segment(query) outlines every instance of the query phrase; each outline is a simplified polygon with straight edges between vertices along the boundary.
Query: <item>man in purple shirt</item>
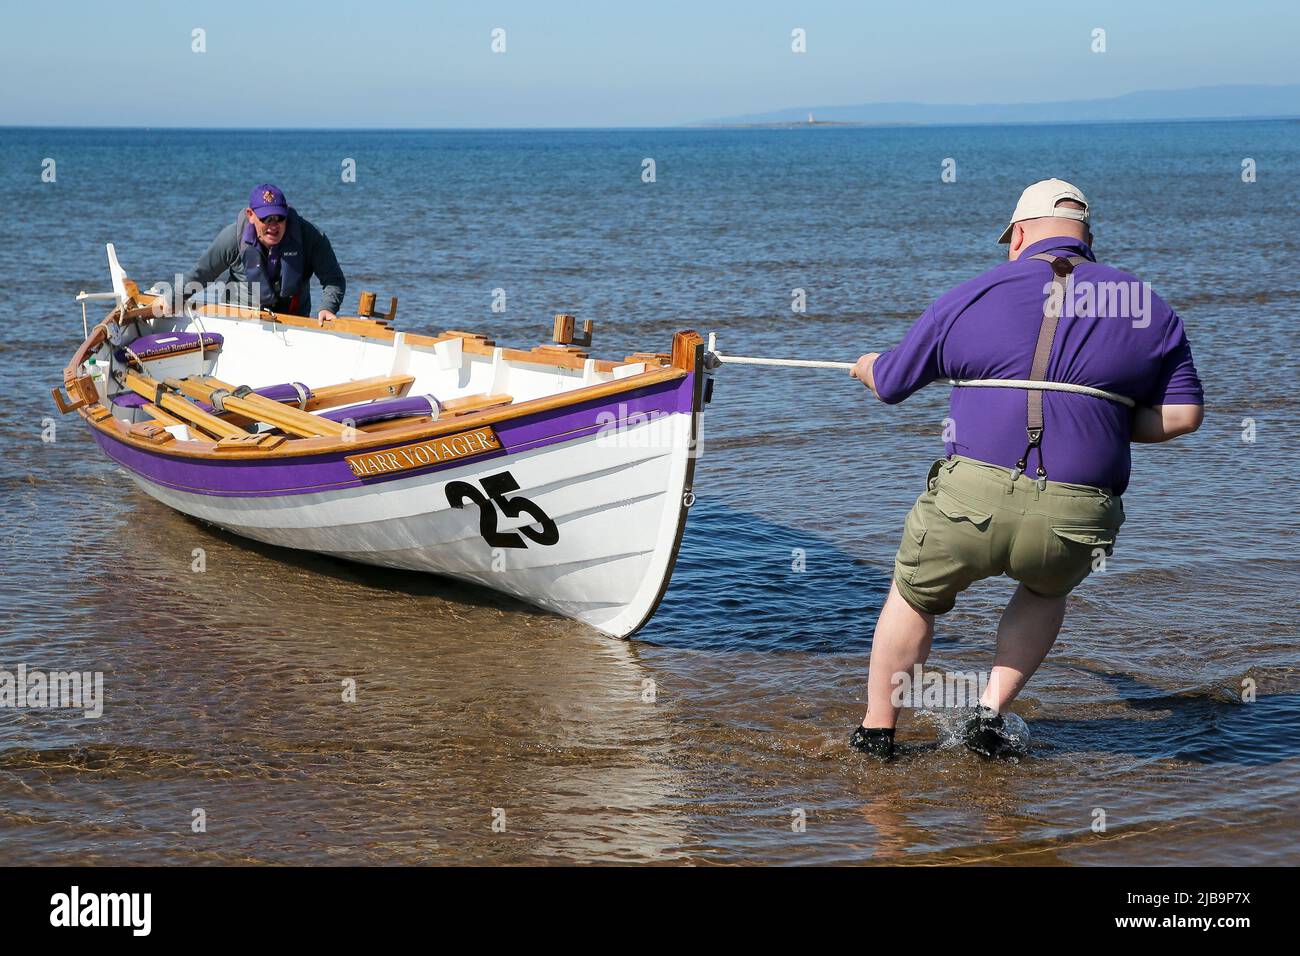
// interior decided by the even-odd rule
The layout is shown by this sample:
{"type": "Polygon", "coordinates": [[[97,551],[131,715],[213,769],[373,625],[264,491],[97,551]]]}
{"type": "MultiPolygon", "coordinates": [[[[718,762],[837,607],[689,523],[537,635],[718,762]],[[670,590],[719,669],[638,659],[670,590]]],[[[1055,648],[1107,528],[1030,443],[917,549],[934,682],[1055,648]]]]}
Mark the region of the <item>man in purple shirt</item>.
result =
{"type": "Polygon", "coordinates": [[[966,726],[966,745],[987,757],[1014,752],[1002,732],[1001,712],[1019,693],[1057,639],[1069,592],[1109,555],[1124,516],[1121,497],[1130,477],[1130,442],[1164,442],[1197,429],[1203,418],[1203,394],[1180,318],[1135,276],[1096,262],[1091,249],[1090,206],[1076,186],[1049,179],[1026,189],[1000,242],[1009,243],[1009,261],[956,287],[929,307],[894,349],[861,357],[851,372],[883,402],[894,405],[934,380],[958,380],[945,426],[945,458],[931,466],[926,488],[907,517],[890,591],[875,628],[870,665],[867,714],[849,741],[856,749],[888,758],[900,706],[917,703],[921,688],[911,687],[930,649],[935,616],[951,609],[959,592],[982,578],[1005,574],[1020,582],[999,623],[995,659],[979,704],[966,726]],[[1044,383],[1039,388],[1006,383],[1044,383]]]}

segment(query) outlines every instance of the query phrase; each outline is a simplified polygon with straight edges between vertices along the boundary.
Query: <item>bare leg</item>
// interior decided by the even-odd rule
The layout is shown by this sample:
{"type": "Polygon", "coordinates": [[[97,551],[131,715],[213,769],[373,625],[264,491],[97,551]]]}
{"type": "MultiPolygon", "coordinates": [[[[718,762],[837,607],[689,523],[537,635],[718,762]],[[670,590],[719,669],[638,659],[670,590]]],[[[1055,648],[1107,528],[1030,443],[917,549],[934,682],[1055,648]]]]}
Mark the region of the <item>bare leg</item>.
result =
{"type": "Polygon", "coordinates": [[[1001,616],[997,635],[997,647],[989,684],[981,699],[982,704],[998,712],[1012,702],[1035,672],[1055,642],[1064,618],[1067,597],[1039,597],[1020,584],[1001,616]]]}
{"type": "Polygon", "coordinates": [[[915,610],[899,593],[893,582],[875,628],[869,667],[868,710],[862,722],[863,727],[882,728],[895,728],[900,708],[890,701],[894,688],[894,675],[901,672],[910,675],[914,665],[925,661],[929,653],[934,630],[934,616],[915,610]]]}

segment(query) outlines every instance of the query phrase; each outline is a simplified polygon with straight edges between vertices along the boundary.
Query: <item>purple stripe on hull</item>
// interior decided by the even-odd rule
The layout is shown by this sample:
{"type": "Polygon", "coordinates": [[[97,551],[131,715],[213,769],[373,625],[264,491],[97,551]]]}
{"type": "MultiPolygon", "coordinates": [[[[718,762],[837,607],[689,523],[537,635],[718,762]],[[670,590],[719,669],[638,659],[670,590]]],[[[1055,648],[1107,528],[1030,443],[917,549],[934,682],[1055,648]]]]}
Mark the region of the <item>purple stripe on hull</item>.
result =
{"type": "MultiPolygon", "coordinates": [[[[179,457],[137,448],[92,428],[93,436],[105,453],[124,468],[158,485],[181,491],[225,497],[261,497],[310,493],[366,486],[451,468],[590,435],[616,422],[637,421],[639,417],[691,412],[695,375],[689,374],[682,379],[558,409],[541,412],[492,425],[504,449],[500,452],[361,480],[356,478],[344,458],[357,450],[302,457],[258,460],[179,457]]],[[[410,437],[368,450],[377,451],[412,442],[410,437]]]]}

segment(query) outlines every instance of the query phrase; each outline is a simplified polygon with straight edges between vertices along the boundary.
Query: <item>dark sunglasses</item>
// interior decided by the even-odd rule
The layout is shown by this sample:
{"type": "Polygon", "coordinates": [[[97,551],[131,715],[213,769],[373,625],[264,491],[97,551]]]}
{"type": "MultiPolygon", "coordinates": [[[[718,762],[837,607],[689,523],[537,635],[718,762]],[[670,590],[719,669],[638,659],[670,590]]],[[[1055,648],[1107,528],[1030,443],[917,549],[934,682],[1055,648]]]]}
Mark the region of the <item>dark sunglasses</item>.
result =
{"type": "Polygon", "coordinates": [[[279,224],[285,221],[286,217],[282,215],[272,215],[260,219],[261,222],[268,224],[279,224]]]}

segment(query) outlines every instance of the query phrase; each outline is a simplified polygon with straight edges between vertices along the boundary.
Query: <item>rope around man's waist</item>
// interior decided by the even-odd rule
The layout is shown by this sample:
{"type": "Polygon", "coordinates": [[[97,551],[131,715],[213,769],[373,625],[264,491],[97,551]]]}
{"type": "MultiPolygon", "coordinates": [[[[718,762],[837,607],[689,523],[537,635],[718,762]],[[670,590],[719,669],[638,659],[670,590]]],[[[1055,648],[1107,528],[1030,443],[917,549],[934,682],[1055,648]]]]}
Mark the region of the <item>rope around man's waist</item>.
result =
{"type": "Polygon", "coordinates": [[[1088,386],[1067,383],[1021,379],[988,379],[964,380],[948,379],[947,384],[956,387],[999,387],[1059,391],[1087,395],[1111,401],[1131,408],[1137,406],[1135,400],[1116,393],[1088,386]]]}

